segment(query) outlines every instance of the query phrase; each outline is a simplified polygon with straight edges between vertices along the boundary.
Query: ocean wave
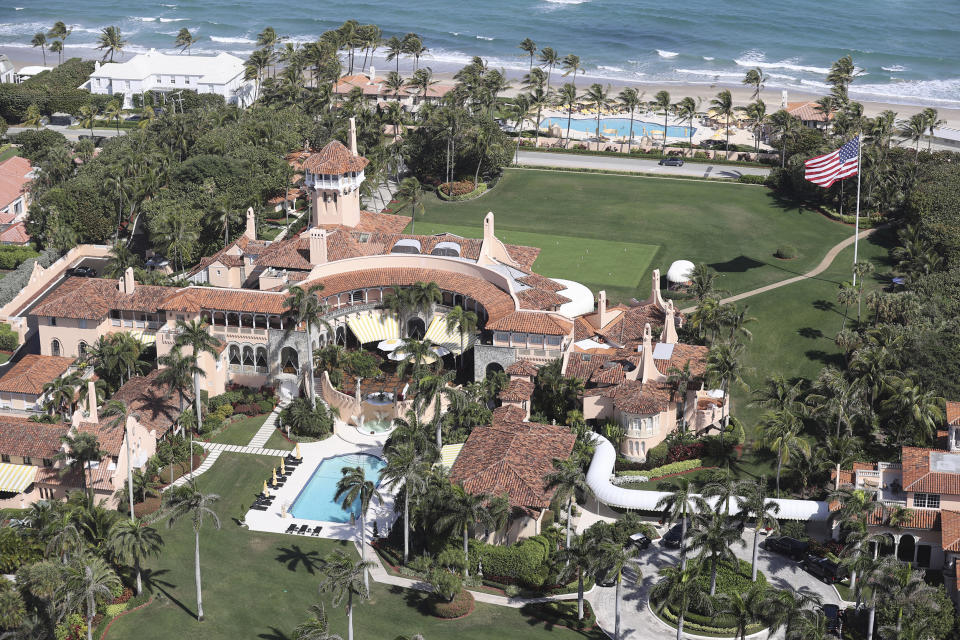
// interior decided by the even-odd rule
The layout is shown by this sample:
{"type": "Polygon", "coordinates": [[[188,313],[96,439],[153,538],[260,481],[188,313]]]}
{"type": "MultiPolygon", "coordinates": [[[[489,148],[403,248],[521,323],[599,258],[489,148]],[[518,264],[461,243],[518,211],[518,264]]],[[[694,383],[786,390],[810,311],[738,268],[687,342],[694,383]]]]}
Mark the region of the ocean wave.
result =
{"type": "Polygon", "coordinates": [[[885,66],[881,66],[882,70],[890,72],[899,72],[906,71],[907,67],[900,65],[894,64],[896,65],[885,66]]]}
{"type": "Polygon", "coordinates": [[[752,57],[735,59],[734,61],[738,66],[747,67],[759,67],[763,69],[772,68],[778,68],[801,72],[813,73],[825,75],[830,72],[828,68],[818,67],[798,64],[794,59],[790,59],[773,62],[760,59],[759,60],[752,57]]]}
{"type": "Polygon", "coordinates": [[[143,22],[153,22],[157,21],[158,17],[139,17],[133,16],[135,17],[131,17],[131,19],[136,21],[143,22]]]}
{"type": "Polygon", "coordinates": [[[17,11],[24,10],[24,7],[14,7],[14,10],[17,11]]]}
{"type": "Polygon", "coordinates": [[[674,52],[658,49],[657,48],[657,53],[660,57],[665,58],[673,58],[680,54],[678,52],[674,52]]]}
{"type": "Polygon", "coordinates": [[[210,36],[210,39],[215,42],[221,43],[242,44],[256,44],[256,40],[251,39],[244,37],[232,37],[210,36]]]}
{"type": "Polygon", "coordinates": [[[162,4],[162,2],[160,6],[161,6],[169,8],[175,8],[178,6],[175,4],[162,4]]]}
{"type": "Polygon", "coordinates": [[[597,70],[617,72],[623,72],[624,70],[623,68],[615,66],[602,65],[598,65],[597,70]]]}
{"type": "Polygon", "coordinates": [[[920,102],[924,104],[933,103],[947,107],[960,107],[960,78],[937,80],[911,80],[880,84],[874,84],[850,85],[850,96],[902,102],[913,104],[920,102]]]}
{"type": "Polygon", "coordinates": [[[162,23],[176,22],[181,21],[185,21],[189,19],[187,18],[159,18],[159,21],[162,23]]]}
{"type": "Polygon", "coordinates": [[[543,0],[546,2],[551,4],[570,5],[575,5],[591,1],[589,0],[543,0]]]}
{"type": "Polygon", "coordinates": [[[492,37],[489,37],[480,35],[475,35],[475,38],[478,39],[488,41],[492,41],[496,38],[492,37]]]}
{"type": "Polygon", "coordinates": [[[447,32],[451,35],[456,36],[460,36],[460,33],[458,32],[447,32]]]}
{"type": "Polygon", "coordinates": [[[704,69],[676,69],[675,71],[678,73],[707,76],[712,77],[734,77],[739,78],[743,77],[743,74],[739,72],[723,71],[704,69]]]}
{"type": "Polygon", "coordinates": [[[715,57],[711,56],[703,56],[703,59],[706,61],[711,61],[715,60],[715,57]]]}

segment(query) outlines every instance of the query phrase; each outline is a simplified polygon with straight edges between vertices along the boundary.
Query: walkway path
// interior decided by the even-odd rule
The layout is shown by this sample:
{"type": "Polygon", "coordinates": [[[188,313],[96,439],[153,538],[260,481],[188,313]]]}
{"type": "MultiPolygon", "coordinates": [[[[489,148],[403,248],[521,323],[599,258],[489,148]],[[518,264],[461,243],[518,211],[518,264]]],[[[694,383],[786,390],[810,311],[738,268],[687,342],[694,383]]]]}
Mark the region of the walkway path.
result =
{"type": "Polygon", "coordinates": [[[207,456],[201,464],[193,472],[185,474],[163,489],[165,491],[173,487],[178,487],[183,485],[205,472],[214,464],[221,454],[223,450],[210,450],[207,456]]]}
{"type": "Polygon", "coordinates": [[[291,451],[276,449],[268,449],[260,447],[233,445],[220,443],[203,442],[199,443],[206,449],[211,452],[226,452],[281,457],[289,455],[291,451]]]}
{"type": "Polygon", "coordinates": [[[280,413],[289,403],[287,400],[281,400],[269,415],[261,427],[253,437],[248,444],[249,447],[262,448],[273,433],[280,413]]]}
{"type": "MultiPolygon", "coordinates": [[[[842,250],[853,244],[855,238],[851,236],[832,247],[818,265],[813,269],[804,274],[799,275],[755,289],[728,297],[720,300],[721,304],[731,303],[807,279],[814,278],[829,268],[836,257],[842,250]]],[[[883,227],[877,227],[861,231],[858,235],[858,239],[864,239],[883,227]]],[[[696,306],[680,309],[681,313],[691,313],[696,310],[696,306]]]]}

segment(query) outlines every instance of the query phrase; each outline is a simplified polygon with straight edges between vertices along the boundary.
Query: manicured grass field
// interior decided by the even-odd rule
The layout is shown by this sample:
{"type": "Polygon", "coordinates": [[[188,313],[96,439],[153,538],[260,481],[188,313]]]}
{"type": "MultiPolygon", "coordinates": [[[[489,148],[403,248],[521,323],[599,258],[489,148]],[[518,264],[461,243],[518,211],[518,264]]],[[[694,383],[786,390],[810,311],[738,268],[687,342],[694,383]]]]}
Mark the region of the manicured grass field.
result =
{"type": "Polygon", "coordinates": [[[544,275],[576,279],[596,291],[604,288],[612,299],[647,298],[649,270],[659,268],[663,276],[673,260],[682,259],[708,263],[722,275],[719,286],[732,292],[744,291],[807,271],[818,263],[829,248],[850,234],[849,228],[810,210],[779,202],[767,188],[730,183],[533,170],[510,169],[490,194],[469,202],[445,202],[428,193],[425,199],[425,212],[415,223],[419,233],[449,230],[465,235],[481,237],[483,216],[490,211],[496,214],[496,235],[509,242],[523,242],[543,249],[534,268],[544,275]],[[792,244],[799,252],[798,258],[787,262],[772,257],[778,246],[792,244]],[[530,235],[511,237],[514,231],[530,235]]]}
{"type": "MultiPolygon", "coordinates": [[[[195,621],[196,606],[193,567],[194,538],[189,522],[183,521],[170,530],[160,525],[165,544],[163,555],[149,563],[146,573],[157,599],[147,607],[117,619],[110,630],[109,640],[168,640],[172,638],[231,640],[245,639],[290,640],[294,627],[307,616],[307,608],[318,601],[318,561],[336,547],[354,554],[353,545],[307,537],[257,533],[240,527],[238,523],[274,461],[258,456],[225,453],[197,482],[202,491],[220,494],[221,498],[215,505],[223,526],[219,531],[206,522],[201,532],[201,553],[205,622],[195,621]]],[[[477,603],[475,611],[464,619],[444,621],[432,617],[425,612],[426,593],[371,583],[372,601],[357,606],[354,616],[356,638],[384,640],[421,633],[428,639],[482,640],[521,637],[531,640],[591,638],[597,640],[607,637],[598,631],[586,635],[563,628],[548,628],[515,609],[477,603]]],[[[346,638],[345,609],[332,607],[328,599],[323,598],[332,631],[346,638]]]]}
{"type": "Polygon", "coordinates": [[[291,450],[295,447],[290,441],[283,437],[275,430],[268,439],[263,448],[287,450],[291,450]]]}
{"type": "Polygon", "coordinates": [[[212,442],[236,445],[246,446],[266,420],[267,415],[259,415],[261,416],[247,417],[231,423],[224,429],[209,440],[212,442]]]}

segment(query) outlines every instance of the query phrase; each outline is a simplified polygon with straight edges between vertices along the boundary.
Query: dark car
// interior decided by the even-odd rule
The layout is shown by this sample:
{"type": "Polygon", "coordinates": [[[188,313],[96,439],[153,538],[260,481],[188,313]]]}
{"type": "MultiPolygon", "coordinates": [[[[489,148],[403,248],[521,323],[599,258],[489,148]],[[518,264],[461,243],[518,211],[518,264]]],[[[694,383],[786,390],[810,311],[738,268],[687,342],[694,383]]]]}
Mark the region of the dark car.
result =
{"type": "Polygon", "coordinates": [[[650,546],[651,542],[650,538],[644,534],[639,532],[630,536],[628,541],[628,545],[634,546],[642,550],[646,549],[650,546]]]}
{"type": "Polygon", "coordinates": [[[67,270],[67,275],[71,276],[82,277],[96,277],[96,272],[93,268],[86,266],[81,265],[67,270]]]}
{"type": "Polygon", "coordinates": [[[841,637],[844,614],[839,606],[834,604],[826,604],[820,607],[826,620],[827,632],[841,637]]]}
{"type": "Polygon", "coordinates": [[[771,537],[766,540],[764,547],[768,550],[776,552],[787,556],[796,561],[802,560],[807,553],[809,546],[809,543],[785,536],[771,537]]]}
{"type": "MultiPolygon", "coordinates": [[[[662,545],[672,548],[679,548],[681,544],[682,530],[682,523],[678,522],[672,526],[662,538],[662,545]]],[[[690,527],[688,521],[687,526],[688,532],[690,527]]]]}
{"type": "Polygon", "coordinates": [[[684,166],[684,159],[677,157],[668,157],[666,158],[661,158],[658,164],[661,166],[684,166]]]}
{"type": "Polygon", "coordinates": [[[595,583],[602,587],[611,587],[616,585],[617,572],[614,571],[609,567],[598,569],[595,575],[595,583]]]}
{"type": "Polygon", "coordinates": [[[848,574],[847,569],[837,563],[826,558],[822,558],[811,555],[807,555],[803,563],[804,568],[810,573],[828,584],[834,584],[839,582],[846,578],[848,574]]]}

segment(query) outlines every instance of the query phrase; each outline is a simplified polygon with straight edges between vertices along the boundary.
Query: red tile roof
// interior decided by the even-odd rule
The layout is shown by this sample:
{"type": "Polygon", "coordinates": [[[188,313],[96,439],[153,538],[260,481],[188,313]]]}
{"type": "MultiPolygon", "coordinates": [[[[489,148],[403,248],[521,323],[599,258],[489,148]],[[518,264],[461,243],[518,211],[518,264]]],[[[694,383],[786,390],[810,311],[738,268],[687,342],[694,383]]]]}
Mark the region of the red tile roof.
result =
{"type": "Polygon", "coordinates": [[[956,552],[960,551],[960,512],[943,509],[941,512],[941,526],[942,530],[941,539],[941,545],[944,551],[952,551],[956,552]]]}
{"type": "Polygon", "coordinates": [[[555,292],[531,287],[517,292],[517,297],[522,308],[534,310],[556,310],[562,305],[572,300],[555,292]]]}
{"type": "Polygon", "coordinates": [[[0,232],[0,244],[11,244],[22,245],[28,243],[31,238],[27,232],[23,220],[9,226],[0,232]]]}
{"type": "Polygon", "coordinates": [[[960,402],[952,401],[946,401],[946,423],[949,425],[960,425],[960,402]]]}
{"type": "Polygon", "coordinates": [[[33,168],[27,159],[19,156],[14,156],[0,163],[0,208],[4,208],[20,197],[26,190],[27,186],[31,180],[27,175],[33,168]]]}
{"type": "Polygon", "coordinates": [[[11,456],[52,459],[61,448],[61,437],[69,433],[70,425],[62,424],[49,424],[33,422],[26,418],[9,416],[0,416],[0,453],[11,456]]]}
{"type": "Polygon", "coordinates": [[[529,423],[504,423],[475,428],[467,439],[450,472],[451,481],[461,483],[468,492],[475,494],[507,495],[511,506],[524,508],[542,509],[548,507],[555,490],[547,487],[546,478],[554,470],[553,459],[568,459],[577,438],[567,427],[529,423]]]}
{"type": "Polygon", "coordinates": [[[487,329],[497,331],[501,331],[550,335],[568,335],[571,331],[573,323],[569,320],[545,312],[525,311],[515,311],[504,316],[493,322],[488,322],[487,329]]]}
{"type": "Polygon", "coordinates": [[[492,425],[497,426],[506,424],[523,423],[526,417],[526,411],[515,405],[503,405],[493,410],[492,415],[492,425]]]}
{"type": "Polygon", "coordinates": [[[131,295],[119,291],[118,280],[110,279],[69,277],[29,313],[34,316],[45,316],[99,320],[105,317],[112,309],[153,313],[159,309],[159,305],[174,289],[169,287],[142,285],[138,284],[131,295]]]}
{"type": "Polygon", "coordinates": [[[926,492],[951,495],[960,495],[960,474],[932,471],[930,467],[930,459],[931,453],[938,453],[942,455],[960,457],[960,454],[951,454],[946,452],[929,449],[910,447],[902,447],[902,462],[903,490],[910,492],[926,492]]]}
{"type": "Polygon", "coordinates": [[[73,363],[74,359],[65,357],[47,356],[36,354],[27,354],[20,360],[12,365],[0,378],[0,391],[5,392],[29,394],[38,396],[42,394],[44,385],[63,375],[73,363]]]}
{"type": "Polygon", "coordinates": [[[522,402],[530,399],[534,391],[534,383],[528,380],[521,378],[514,378],[509,382],[508,386],[501,391],[498,395],[499,399],[504,402],[522,402]]]}
{"type": "Polygon", "coordinates": [[[280,315],[286,312],[285,302],[288,296],[281,292],[270,292],[242,289],[231,289],[208,287],[188,287],[174,291],[160,303],[159,308],[166,310],[195,313],[204,310],[216,310],[280,315]]]}
{"type": "Polygon", "coordinates": [[[803,121],[810,121],[825,122],[827,119],[827,114],[819,109],[819,105],[815,102],[792,102],[787,104],[787,112],[803,121]]]}
{"type": "Polygon", "coordinates": [[[649,381],[645,383],[640,381],[626,380],[618,385],[607,389],[602,395],[613,399],[615,407],[621,411],[634,414],[647,415],[659,413],[666,410],[670,407],[671,387],[664,383],[649,381]]]}
{"type": "MultiPolygon", "coordinates": [[[[160,383],[156,379],[160,372],[159,368],[146,376],[135,376],[118,389],[111,399],[119,400],[126,403],[131,414],[135,416],[138,422],[148,430],[155,430],[158,438],[162,437],[176,421],[180,414],[179,397],[177,392],[160,383]]],[[[115,418],[107,417],[100,420],[99,424],[85,423],[86,429],[97,434],[101,438],[101,445],[113,455],[118,455],[124,432],[120,426],[114,428],[109,425],[115,418]]],[[[184,398],[185,403],[192,402],[192,395],[188,390],[184,398]]]]}
{"type": "Polygon", "coordinates": [[[511,375],[515,375],[535,377],[540,369],[530,361],[521,359],[508,366],[505,371],[506,374],[511,375]]]}
{"type": "Polygon", "coordinates": [[[358,172],[363,170],[369,162],[366,158],[353,155],[347,147],[337,140],[332,140],[318,153],[311,154],[302,164],[303,168],[315,174],[334,175],[340,175],[352,172],[358,172]]]}

